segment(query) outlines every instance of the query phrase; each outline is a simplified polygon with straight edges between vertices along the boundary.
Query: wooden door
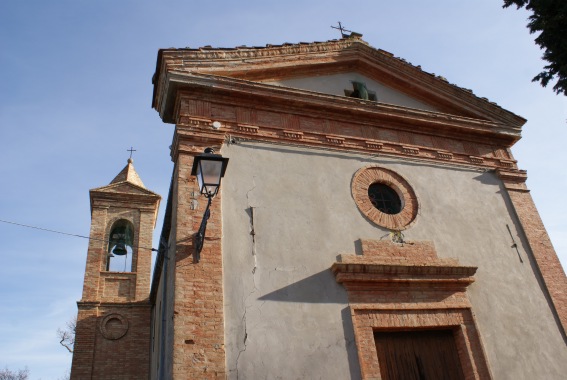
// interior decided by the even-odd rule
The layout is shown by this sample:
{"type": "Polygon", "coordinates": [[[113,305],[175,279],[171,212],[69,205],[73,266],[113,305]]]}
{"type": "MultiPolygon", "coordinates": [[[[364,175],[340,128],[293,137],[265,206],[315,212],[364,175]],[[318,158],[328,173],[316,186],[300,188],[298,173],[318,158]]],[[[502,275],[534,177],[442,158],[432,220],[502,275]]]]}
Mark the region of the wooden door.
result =
{"type": "Polygon", "coordinates": [[[464,378],[453,335],[452,330],[418,330],[416,331],[376,332],[374,335],[382,379],[387,380],[459,380],[464,378]]]}

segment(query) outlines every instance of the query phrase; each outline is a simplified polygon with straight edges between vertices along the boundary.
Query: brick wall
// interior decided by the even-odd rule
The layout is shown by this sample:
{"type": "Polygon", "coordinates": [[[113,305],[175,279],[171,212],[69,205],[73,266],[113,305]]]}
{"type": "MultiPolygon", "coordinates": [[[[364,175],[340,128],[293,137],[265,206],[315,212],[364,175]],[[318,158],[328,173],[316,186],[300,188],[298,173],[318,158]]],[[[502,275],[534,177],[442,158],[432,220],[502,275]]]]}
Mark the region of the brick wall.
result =
{"type": "Polygon", "coordinates": [[[567,329],[567,278],[551,242],[531,196],[525,184],[526,175],[517,175],[503,171],[499,171],[498,173],[503,181],[513,207],[519,220],[540,273],[556,312],[557,317],[562,327],[565,336],[567,329]]]}
{"type": "Polygon", "coordinates": [[[194,156],[203,152],[208,145],[219,151],[220,141],[204,141],[201,146],[191,146],[190,150],[185,149],[185,141],[179,133],[175,140],[179,143],[177,148],[175,181],[173,206],[176,210],[175,215],[175,273],[173,359],[173,379],[197,378],[201,379],[226,378],[224,339],[222,256],[221,246],[222,228],[220,193],[212,202],[210,219],[207,226],[205,240],[199,263],[195,262],[193,256],[194,247],[193,238],[200,225],[207,202],[206,198],[200,195],[195,177],[190,176],[194,156]]]}
{"type": "Polygon", "coordinates": [[[150,307],[148,303],[123,305],[87,304],[79,304],[79,310],[77,323],[75,349],[73,355],[71,379],[79,379],[134,380],[148,378],[149,366],[150,316],[150,307]],[[116,316],[121,317],[121,323],[116,322],[116,316]]]}
{"type": "Polygon", "coordinates": [[[152,237],[157,209],[160,197],[148,191],[144,195],[137,187],[130,187],[131,193],[126,192],[130,185],[121,183],[120,191],[116,191],[116,185],[111,185],[91,191],[91,231],[86,266],[82,300],[78,302],[78,313],[71,373],[71,379],[94,379],[119,380],[148,378],[149,373],[150,337],[150,315],[151,309],[149,298],[152,237]],[[109,236],[114,223],[121,219],[128,220],[134,227],[134,238],[132,254],[132,272],[109,272],[105,271],[109,236]]]}

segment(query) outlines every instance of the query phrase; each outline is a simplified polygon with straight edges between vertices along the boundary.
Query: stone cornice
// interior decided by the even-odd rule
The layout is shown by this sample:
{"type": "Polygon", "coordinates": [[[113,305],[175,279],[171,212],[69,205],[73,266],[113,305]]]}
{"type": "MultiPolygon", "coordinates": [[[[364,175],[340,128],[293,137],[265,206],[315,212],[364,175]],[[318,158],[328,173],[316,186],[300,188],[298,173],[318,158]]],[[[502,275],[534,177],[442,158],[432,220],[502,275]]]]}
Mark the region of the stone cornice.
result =
{"type": "Polygon", "coordinates": [[[396,243],[386,240],[361,240],[363,255],[357,255],[341,254],[331,268],[337,282],[342,283],[346,286],[355,286],[359,283],[364,283],[367,287],[370,283],[379,284],[397,284],[416,285],[467,286],[473,282],[477,268],[470,266],[460,266],[455,259],[439,259],[434,246],[432,242],[425,241],[407,242],[403,244],[396,243]]]}
{"type": "MultiPolygon", "coordinates": [[[[473,155],[467,152],[454,150],[449,141],[446,148],[419,145],[380,139],[373,136],[366,137],[362,136],[355,137],[331,128],[331,132],[323,131],[292,130],[290,124],[278,127],[263,125],[257,122],[253,125],[235,122],[222,122],[219,130],[213,130],[211,126],[213,119],[189,117],[182,116],[177,126],[172,151],[172,158],[174,163],[179,152],[194,155],[202,153],[202,147],[213,146],[219,148],[222,143],[228,139],[236,140],[237,144],[239,139],[271,142],[359,153],[433,162],[445,165],[472,167],[491,170],[499,168],[504,169],[508,173],[523,173],[516,169],[516,161],[509,156],[499,157],[491,150],[485,155],[473,155]]],[[[508,155],[505,150],[500,149],[501,155],[508,155]]]]}
{"type": "Polygon", "coordinates": [[[426,288],[430,291],[438,290],[449,291],[462,291],[473,282],[477,267],[469,266],[460,266],[455,259],[438,259],[433,243],[427,241],[409,242],[405,244],[399,244],[384,240],[362,240],[361,243],[363,251],[363,255],[355,255],[341,254],[331,268],[337,282],[341,283],[347,290],[352,291],[360,290],[366,292],[383,288],[395,288],[399,291],[406,287],[417,288],[426,288]]]}
{"type": "Polygon", "coordinates": [[[132,308],[151,308],[151,304],[148,298],[147,300],[135,301],[118,301],[114,302],[108,301],[77,301],[78,308],[86,308],[109,307],[132,308]]]}
{"type": "Polygon", "coordinates": [[[513,171],[500,168],[496,172],[499,177],[503,182],[505,187],[507,190],[525,192],[529,192],[525,183],[527,179],[527,174],[525,170],[519,170],[513,171]]]}
{"type": "Polygon", "coordinates": [[[93,188],[90,192],[90,197],[91,215],[95,208],[121,207],[139,210],[142,212],[150,212],[154,214],[154,218],[156,218],[161,198],[160,196],[154,193],[150,194],[143,194],[121,193],[99,191],[93,188]]]}
{"type": "Polygon", "coordinates": [[[171,157],[173,162],[177,162],[180,154],[186,154],[191,156],[195,156],[203,153],[205,148],[212,148],[216,151],[220,151],[222,145],[226,139],[225,134],[216,132],[210,132],[205,129],[213,122],[205,123],[201,120],[187,120],[186,125],[176,128],[171,149],[171,157]],[[196,127],[200,130],[198,134],[193,133],[193,128],[187,128],[187,126],[192,126],[196,127]]]}
{"type": "Polygon", "coordinates": [[[415,284],[419,283],[428,284],[442,284],[449,283],[467,285],[475,281],[473,276],[476,271],[476,267],[449,266],[435,265],[419,265],[421,266],[398,264],[349,263],[334,263],[331,269],[335,275],[337,282],[341,283],[345,282],[352,283],[357,282],[370,283],[398,283],[415,284]]]}
{"type": "Polygon", "coordinates": [[[115,201],[119,202],[124,201],[137,204],[146,204],[155,205],[160,203],[161,197],[156,194],[139,194],[116,192],[105,192],[101,191],[91,190],[90,192],[91,204],[98,200],[115,201]]]}
{"type": "Polygon", "coordinates": [[[520,137],[521,128],[497,122],[416,109],[399,106],[313,92],[309,91],[204,74],[169,73],[169,89],[160,102],[163,107],[159,111],[165,122],[178,122],[175,118],[179,116],[179,108],[181,97],[200,99],[206,99],[211,102],[268,110],[279,111],[285,110],[289,113],[293,113],[331,118],[344,121],[378,125],[386,123],[398,129],[410,131],[418,130],[430,134],[450,136],[461,139],[492,141],[508,147],[513,145],[520,137]]]}
{"type": "Polygon", "coordinates": [[[266,45],[266,47],[242,47],[223,49],[212,48],[186,49],[182,48],[160,49],[160,53],[172,59],[179,59],[188,61],[203,62],[210,67],[211,61],[218,60],[231,60],[240,61],[243,59],[248,59],[269,58],[285,56],[295,56],[304,54],[337,52],[356,45],[360,44],[368,46],[367,43],[359,39],[342,39],[324,42],[274,45],[266,45]]]}

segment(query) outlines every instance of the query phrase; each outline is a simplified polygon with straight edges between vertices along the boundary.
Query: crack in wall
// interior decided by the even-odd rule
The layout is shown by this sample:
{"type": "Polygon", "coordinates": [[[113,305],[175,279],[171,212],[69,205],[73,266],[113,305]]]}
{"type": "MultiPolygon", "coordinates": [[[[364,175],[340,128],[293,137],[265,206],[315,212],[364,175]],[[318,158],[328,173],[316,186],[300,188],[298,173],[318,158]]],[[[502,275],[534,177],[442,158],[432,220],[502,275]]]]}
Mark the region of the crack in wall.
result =
{"type": "MultiPolygon", "coordinates": [[[[254,261],[254,265],[252,269],[252,274],[254,275],[256,271],[257,267],[256,243],[254,220],[254,211],[255,207],[251,203],[250,198],[250,194],[256,187],[254,176],[252,179],[253,185],[246,193],[247,202],[249,206],[248,210],[248,214],[250,219],[250,234],[252,241],[251,253],[253,257],[254,261]]],[[[253,276],[254,286],[256,290],[255,280],[253,276]]]]}
{"type": "Polygon", "coordinates": [[[256,271],[257,267],[257,261],[256,250],[255,239],[254,218],[254,207],[251,206],[249,207],[250,213],[249,212],[250,217],[250,227],[251,231],[250,234],[252,238],[252,247],[251,252],[254,259],[254,266],[252,270],[252,274],[254,275],[256,271]]]}
{"type": "Polygon", "coordinates": [[[255,293],[258,290],[255,283],[254,274],[252,275],[253,283],[253,289],[247,296],[243,298],[244,312],[243,316],[241,320],[244,327],[243,349],[239,350],[235,363],[236,372],[236,376],[237,380],[239,379],[239,372],[238,365],[241,354],[246,351],[247,347],[248,334],[247,325],[247,315],[248,309],[253,306],[246,306],[247,301],[251,295],[255,293]]]}
{"type": "Polygon", "coordinates": [[[235,363],[236,372],[236,376],[237,380],[239,379],[239,375],[238,364],[241,354],[246,351],[247,346],[246,345],[247,337],[248,335],[247,332],[246,317],[247,309],[245,305],[245,308],[244,313],[242,319],[242,323],[244,326],[244,338],[243,340],[244,348],[239,350],[235,363]]]}
{"type": "Polygon", "coordinates": [[[250,205],[250,193],[256,186],[254,182],[253,187],[247,191],[246,196],[249,205],[248,212],[250,220],[251,251],[253,259],[252,278],[253,288],[246,297],[242,300],[244,308],[244,312],[241,320],[244,328],[243,347],[239,351],[235,362],[236,378],[238,380],[239,378],[239,361],[242,354],[246,351],[247,347],[248,339],[247,316],[248,309],[253,306],[247,306],[247,303],[250,297],[257,291],[255,276],[257,267],[256,242],[254,222],[254,207],[250,205]]]}

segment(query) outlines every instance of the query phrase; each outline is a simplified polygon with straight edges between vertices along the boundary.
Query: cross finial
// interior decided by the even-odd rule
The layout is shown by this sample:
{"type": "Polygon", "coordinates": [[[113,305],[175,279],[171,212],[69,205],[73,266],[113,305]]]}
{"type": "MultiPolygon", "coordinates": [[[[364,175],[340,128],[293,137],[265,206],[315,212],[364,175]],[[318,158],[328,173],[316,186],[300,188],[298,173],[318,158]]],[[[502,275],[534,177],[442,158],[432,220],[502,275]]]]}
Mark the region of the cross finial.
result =
{"type": "Polygon", "coordinates": [[[353,33],[351,32],[353,31],[345,29],[342,25],[340,21],[338,21],[338,27],[334,26],[332,26],[330,27],[339,30],[341,33],[342,38],[346,38],[349,36],[344,32],[349,32],[353,33]]]}
{"type": "Polygon", "coordinates": [[[132,148],[134,147],[131,147],[131,148],[126,151],[129,151],[130,152],[130,156],[129,159],[132,159],[132,155],[134,151],[137,151],[132,148]]]}

